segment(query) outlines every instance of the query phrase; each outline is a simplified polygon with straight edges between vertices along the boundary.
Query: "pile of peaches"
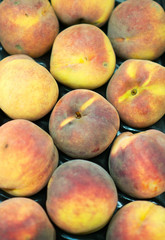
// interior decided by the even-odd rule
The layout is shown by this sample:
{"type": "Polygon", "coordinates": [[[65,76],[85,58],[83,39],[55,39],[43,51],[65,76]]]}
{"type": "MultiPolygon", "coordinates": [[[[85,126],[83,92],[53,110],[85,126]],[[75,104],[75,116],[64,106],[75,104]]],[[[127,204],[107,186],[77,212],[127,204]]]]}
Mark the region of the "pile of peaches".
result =
{"type": "Polygon", "coordinates": [[[50,0],[2,0],[0,4],[0,140],[0,239],[5,240],[147,240],[165,240],[165,9],[164,1],[144,0],[50,0]]]}

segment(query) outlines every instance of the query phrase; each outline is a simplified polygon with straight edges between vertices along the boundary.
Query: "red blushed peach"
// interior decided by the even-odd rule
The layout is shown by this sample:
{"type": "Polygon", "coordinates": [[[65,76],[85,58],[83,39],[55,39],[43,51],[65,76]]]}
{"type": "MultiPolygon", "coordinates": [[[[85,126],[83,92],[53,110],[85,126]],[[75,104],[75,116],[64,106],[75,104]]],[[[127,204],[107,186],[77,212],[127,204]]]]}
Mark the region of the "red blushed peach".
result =
{"type": "Polygon", "coordinates": [[[147,60],[140,60],[130,59],[122,63],[118,69],[114,74],[110,80],[107,87],[106,94],[107,99],[117,110],[122,121],[128,125],[132,127],[139,128],[144,128],[152,125],[162,118],[165,113],[165,67],[157,63],[147,60]]]}
{"type": "Polygon", "coordinates": [[[12,195],[19,196],[29,196],[34,194],[38,192],[45,187],[48,181],[58,164],[58,153],[57,149],[54,144],[52,139],[49,134],[33,123],[27,120],[18,119],[20,120],[12,120],[4,124],[0,128],[0,188],[6,192],[12,195]]]}
{"type": "Polygon", "coordinates": [[[53,110],[50,117],[49,122],[49,132],[53,139],[56,146],[63,152],[69,156],[76,158],[83,158],[85,159],[94,157],[98,155],[108,148],[111,143],[115,137],[119,128],[120,121],[118,114],[116,110],[104,97],[97,93],[91,90],[83,89],[76,89],[78,90],[73,90],[66,94],[58,101],[53,110]]]}
{"type": "Polygon", "coordinates": [[[21,0],[17,1],[13,0],[5,0],[0,2],[0,41],[5,50],[10,54],[26,54],[34,58],[39,57],[46,53],[51,47],[59,31],[59,23],[53,8],[50,4],[48,0],[21,0]]]}
{"type": "Polygon", "coordinates": [[[47,69],[36,62],[30,57],[26,55],[20,54],[14,54],[16,55],[9,56],[5,58],[0,61],[0,97],[0,107],[10,118],[15,119],[25,119],[33,121],[41,118],[47,114],[54,106],[58,98],[59,93],[59,89],[57,83],[53,77],[47,69]]]}
{"type": "Polygon", "coordinates": [[[40,240],[55,240],[56,238],[56,234],[55,229],[49,219],[42,207],[36,202],[33,200],[26,198],[16,197],[18,198],[13,198],[6,200],[1,203],[0,204],[0,239],[7,240],[28,240],[26,239],[33,240],[31,239],[40,240]]]}
{"type": "Polygon", "coordinates": [[[132,59],[130,58],[139,59],[144,59],[153,60],[159,57],[164,53],[165,49],[165,13],[163,8],[160,4],[155,1],[151,0],[137,0],[139,1],[131,0],[127,0],[118,5],[113,11],[109,19],[108,26],[108,36],[111,42],[116,54],[120,57],[126,59],[132,59]]]}
{"type": "Polygon", "coordinates": [[[157,130],[152,129],[146,131],[133,134],[134,133],[127,132],[120,134],[115,140],[112,146],[109,158],[109,170],[112,177],[119,189],[127,194],[136,198],[142,198],[144,199],[156,197],[165,191],[165,134],[157,130]]]}
{"type": "Polygon", "coordinates": [[[94,163],[88,161],[76,159],[65,163],[59,166],[54,172],[48,184],[46,207],[49,215],[53,222],[59,227],[65,231],[75,234],[85,234],[89,233],[94,232],[102,228],[107,224],[111,217],[116,207],[117,203],[117,193],[115,185],[112,179],[108,173],[100,166],[94,163]]]}
{"type": "Polygon", "coordinates": [[[51,0],[51,2],[57,16],[60,20],[62,22],[67,25],[72,25],[77,23],[84,22],[92,24],[98,26],[103,26],[108,19],[114,7],[115,0],[103,0],[105,1],[97,0],[85,0],[81,1],[69,0],[51,0]]]}
{"type": "Polygon", "coordinates": [[[94,89],[99,87],[106,83],[109,79],[114,71],[116,62],[116,57],[110,41],[103,31],[97,27],[90,24],[78,24],[67,28],[58,34],[58,35],[54,42],[52,49],[50,61],[50,71],[57,81],[69,87],[74,89],[81,88],[94,89]]]}
{"type": "Polygon", "coordinates": [[[160,240],[164,240],[165,238],[165,208],[148,201],[136,201],[129,203],[120,209],[113,217],[108,227],[106,236],[106,240],[160,240]]]}

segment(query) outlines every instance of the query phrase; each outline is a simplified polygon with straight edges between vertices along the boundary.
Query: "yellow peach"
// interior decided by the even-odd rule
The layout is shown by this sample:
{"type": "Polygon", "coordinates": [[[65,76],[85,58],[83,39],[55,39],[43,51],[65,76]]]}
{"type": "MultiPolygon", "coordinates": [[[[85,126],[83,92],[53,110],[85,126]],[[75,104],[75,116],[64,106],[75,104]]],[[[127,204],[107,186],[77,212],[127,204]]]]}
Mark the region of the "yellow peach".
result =
{"type": "Polygon", "coordinates": [[[4,124],[0,127],[0,188],[6,192],[12,195],[17,196],[29,196],[34,194],[38,192],[45,187],[48,181],[58,164],[58,151],[50,135],[35,124],[27,120],[19,119],[15,119],[17,120],[12,120],[4,124]]]}
{"type": "Polygon", "coordinates": [[[84,160],[76,159],[65,163],[59,166],[54,172],[48,184],[46,207],[49,215],[53,222],[59,227],[65,231],[75,234],[86,234],[97,231],[102,228],[107,224],[111,217],[116,207],[117,203],[117,191],[114,183],[112,179],[108,173],[100,166],[94,163],[84,160]]]}
{"type": "Polygon", "coordinates": [[[119,189],[123,192],[127,194],[136,198],[147,199],[151,198],[156,197],[165,192],[165,134],[160,131],[151,129],[137,133],[125,132],[120,134],[115,140],[112,146],[109,157],[109,170],[112,177],[119,189]]]}
{"type": "Polygon", "coordinates": [[[164,240],[165,238],[165,208],[148,201],[136,201],[129,203],[122,207],[113,217],[108,227],[106,236],[106,240],[160,240],[164,240]]]}
{"type": "Polygon", "coordinates": [[[163,8],[158,2],[151,0],[137,0],[139,1],[132,0],[128,0],[121,3],[113,10],[108,23],[108,36],[111,41],[113,47],[117,56],[126,59],[142,59],[153,60],[161,56],[165,51],[165,13],[163,8]]]}
{"type": "Polygon", "coordinates": [[[56,238],[56,232],[46,213],[40,205],[32,199],[20,197],[14,197],[3,201],[0,205],[0,239],[7,240],[25,240],[30,239],[41,240],[55,240],[56,238]]]}
{"type": "Polygon", "coordinates": [[[34,58],[40,57],[50,50],[55,38],[59,31],[59,23],[53,8],[48,0],[11,0],[5,0],[0,2],[0,41],[5,50],[10,54],[26,54],[34,58]]]}
{"type": "Polygon", "coordinates": [[[128,125],[135,128],[143,128],[151,126],[163,117],[165,113],[165,67],[157,63],[147,60],[143,60],[131,59],[123,62],[118,69],[114,74],[110,80],[108,84],[106,92],[106,96],[108,100],[117,110],[122,121],[128,125]]]}
{"type": "Polygon", "coordinates": [[[116,58],[111,44],[108,38],[102,30],[97,27],[90,24],[78,24],[67,28],[59,33],[54,42],[51,54],[50,63],[50,71],[57,81],[69,87],[74,89],[81,88],[94,89],[99,87],[106,83],[109,79],[114,71],[116,62],[116,58]]]}
{"type": "Polygon", "coordinates": [[[81,1],[81,0],[77,1],[73,0],[51,0],[51,2],[57,16],[60,20],[62,22],[66,25],[72,25],[78,23],[89,23],[100,27],[104,25],[107,21],[114,7],[115,1],[116,0],[106,0],[102,1],[96,0],[85,0],[81,1]]]}
{"type": "Polygon", "coordinates": [[[0,93],[1,97],[0,102],[0,107],[10,118],[15,119],[21,118],[34,121],[41,118],[51,111],[56,102],[58,98],[59,90],[57,83],[53,77],[47,69],[36,62],[29,56],[25,55],[16,54],[5,58],[0,61],[0,93]]]}
{"type": "Polygon", "coordinates": [[[77,89],[71,91],[63,96],[57,103],[53,109],[50,116],[49,123],[49,132],[53,139],[56,146],[63,152],[69,156],[76,158],[81,158],[88,159],[97,156],[107,149],[112,142],[116,135],[119,129],[120,121],[118,114],[116,110],[104,97],[97,93],[91,90],[85,89],[77,89]]]}

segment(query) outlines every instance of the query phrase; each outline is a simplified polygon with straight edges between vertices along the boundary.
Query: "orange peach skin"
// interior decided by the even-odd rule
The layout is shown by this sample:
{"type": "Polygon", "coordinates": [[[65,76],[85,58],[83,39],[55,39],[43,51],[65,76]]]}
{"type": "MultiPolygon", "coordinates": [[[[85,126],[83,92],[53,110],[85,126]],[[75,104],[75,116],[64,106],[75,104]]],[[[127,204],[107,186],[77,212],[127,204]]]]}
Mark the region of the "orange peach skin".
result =
{"type": "Polygon", "coordinates": [[[115,0],[106,0],[102,1],[96,0],[81,0],[77,1],[73,0],[51,0],[51,2],[57,16],[60,20],[62,22],[67,25],[71,25],[84,22],[92,24],[100,27],[104,25],[107,21],[114,7],[115,0]]]}
{"type": "Polygon", "coordinates": [[[111,177],[103,168],[96,164],[88,161],[76,159],[63,164],[58,167],[54,172],[48,184],[46,207],[49,215],[53,222],[59,227],[65,231],[75,234],[86,234],[97,231],[102,228],[107,224],[111,217],[116,207],[117,203],[117,193],[115,185],[111,177]]]}
{"type": "Polygon", "coordinates": [[[49,123],[49,132],[53,139],[56,146],[63,152],[69,156],[76,158],[83,158],[85,159],[94,157],[100,154],[107,149],[115,137],[119,129],[120,121],[118,114],[115,108],[103,97],[99,94],[93,91],[85,89],[76,89],[78,90],[73,90],[66,94],[58,101],[53,110],[50,116],[49,123]]]}
{"type": "Polygon", "coordinates": [[[119,135],[115,140],[112,146],[109,158],[109,167],[110,173],[112,177],[119,189],[127,194],[136,198],[140,198],[147,199],[155,197],[159,195],[165,191],[165,134],[157,130],[149,130],[134,134],[130,132],[126,132],[119,135]]]}
{"type": "Polygon", "coordinates": [[[51,47],[55,38],[59,32],[59,23],[54,11],[48,0],[23,0],[15,1],[5,0],[0,3],[0,41],[5,50],[10,54],[26,54],[34,58],[40,57],[50,50],[51,47]]]}
{"type": "Polygon", "coordinates": [[[6,192],[12,195],[17,196],[29,196],[34,194],[38,192],[45,187],[48,181],[58,164],[58,152],[56,148],[53,143],[53,141],[49,134],[33,123],[27,120],[18,119],[16,120],[12,120],[4,124],[0,128],[0,188],[6,192]]]}
{"type": "Polygon", "coordinates": [[[114,51],[110,42],[108,38],[102,30],[97,27],[90,24],[78,24],[67,28],[58,34],[54,42],[52,49],[50,61],[50,71],[57,81],[73,89],[81,88],[94,89],[99,87],[106,83],[109,79],[114,71],[116,62],[116,57],[114,51]]]}
{"type": "Polygon", "coordinates": [[[56,238],[56,233],[54,228],[47,216],[46,213],[38,203],[33,200],[27,198],[17,197],[18,198],[13,198],[3,201],[0,205],[0,239],[9,240],[25,240],[30,239],[41,240],[55,240],[56,238]]]}
{"type": "Polygon", "coordinates": [[[165,238],[165,208],[148,201],[135,201],[130,203],[129,203],[120,209],[115,215],[112,219],[108,227],[107,231],[106,240],[160,240],[164,240],[165,238]]]}
{"type": "Polygon", "coordinates": [[[10,118],[15,119],[21,118],[33,121],[41,118],[51,111],[55,104],[58,98],[59,93],[59,89],[57,83],[50,73],[47,69],[36,62],[30,57],[26,55],[16,54],[15,55],[9,56],[0,61],[0,97],[0,107],[10,118]]]}
{"type": "Polygon", "coordinates": [[[159,57],[164,53],[165,49],[165,14],[164,10],[162,6],[156,2],[152,0],[137,0],[139,1],[131,0],[127,0],[118,5],[113,11],[109,19],[108,26],[108,36],[111,42],[116,54],[120,57],[126,59],[134,58],[135,59],[144,59],[153,60],[159,57]]]}
{"type": "Polygon", "coordinates": [[[106,96],[108,100],[117,110],[122,121],[128,125],[132,127],[139,128],[144,128],[152,125],[162,118],[165,113],[165,68],[159,64],[148,60],[140,60],[130,59],[123,62],[110,80],[108,84],[106,92],[106,96]]]}

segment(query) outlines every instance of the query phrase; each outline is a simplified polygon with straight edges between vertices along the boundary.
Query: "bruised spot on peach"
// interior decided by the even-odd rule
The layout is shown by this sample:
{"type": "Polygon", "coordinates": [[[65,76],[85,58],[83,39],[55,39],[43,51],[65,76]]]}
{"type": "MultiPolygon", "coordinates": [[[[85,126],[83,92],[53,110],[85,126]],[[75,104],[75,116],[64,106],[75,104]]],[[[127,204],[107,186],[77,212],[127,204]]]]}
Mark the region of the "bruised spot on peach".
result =
{"type": "Polygon", "coordinates": [[[15,46],[18,50],[22,50],[22,47],[18,44],[15,45],[15,46]]]}

